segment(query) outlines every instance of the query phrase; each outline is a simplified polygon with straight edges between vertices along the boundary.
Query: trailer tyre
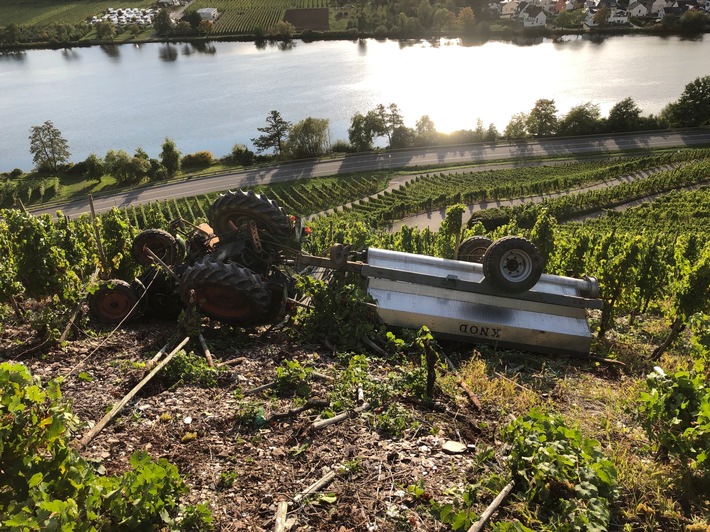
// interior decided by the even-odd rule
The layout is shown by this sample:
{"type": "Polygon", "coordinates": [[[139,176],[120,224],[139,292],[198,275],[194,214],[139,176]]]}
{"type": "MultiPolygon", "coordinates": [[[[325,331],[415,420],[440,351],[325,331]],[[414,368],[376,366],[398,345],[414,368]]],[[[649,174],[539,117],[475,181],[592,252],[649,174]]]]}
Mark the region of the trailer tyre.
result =
{"type": "Polygon", "coordinates": [[[252,220],[256,223],[261,238],[268,244],[270,235],[277,240],[292,236],[292,227],[291,220],[286,211],[275,202],[260,194],[256,194],[252,191],[246,192],[239,190],[221,194],[211,205],[208,215],[208,219],[216,234],[222,242],[232,242],[238,237],[235,229],[252,220]]]}
{"type": "Polygon", "coordinates": [[[268,310],[271,302],[271,292],[259,275],[234,263],[215,262],[204,259],[187,269],[180,283],[180,293],[182,301],[187,305],[194,290],[194,300],[203,313],[222,322],[242,326],[258,324],[268,310]]]}
{"type": "Polygon", "coordinates": [[[138,294],[130,284],[122,280],[113,279],[102,283],[98,289],[88,297],[89,311],[101,321],[108,324],[117,324],[123,321],[133,321],[141,315],[141,310],[138,304],[140,299],[138,294]]]}
{"type": "Polygon", "coordinates": [[[494,286],[507,292],[516,293],[528,290],[537,283],[542,273],[543,265],[542,257],[533,243],[524,238],[512,236],[499,239],[488,248],[483,257],[482,266],[485,278],[490,280],[494,286]]]}
{"type": "Polygon", "coordinates": [[[458,248],[457,259],[461,261],[476,263],[481,263],[486,250],[493,244],[492,240],[486,237],[478,236],[473,236],[462,241],[458,248]]]}
{"type": "Polygon", "coordinates": [[[159,229],[148,229],[139,233],[135,238],[132,245],[132,252],[138,263],[145,267],[150,267],[154,261],[147,252],[148,249],[167,265],[171,266],[176,264],[184,258],[184,251],[178,243],[175,237],[166,231],[159,229]]]}

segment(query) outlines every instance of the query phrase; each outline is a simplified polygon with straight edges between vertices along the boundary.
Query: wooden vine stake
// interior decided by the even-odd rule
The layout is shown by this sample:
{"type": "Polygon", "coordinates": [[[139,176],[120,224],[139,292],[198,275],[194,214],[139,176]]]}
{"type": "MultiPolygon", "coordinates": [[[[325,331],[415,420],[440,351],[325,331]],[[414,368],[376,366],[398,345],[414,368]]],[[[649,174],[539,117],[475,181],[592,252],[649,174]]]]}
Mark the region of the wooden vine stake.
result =
{"type": "Polygon", "coordinates": [[[203,333],[199,333],[199,341],[204,353],[210,368],[214,368],[214,364],[212,356],[209,348],[202,334],[203,333]]]}
{"type": "Polygon", "coordinates": [[[170,353],[145,377],[117,404],[77,443],[77,448],[81,449],[87,445],[116,415],[136,394],[136,393],[160,371],[191,338],[187,337],[170,353]]]}

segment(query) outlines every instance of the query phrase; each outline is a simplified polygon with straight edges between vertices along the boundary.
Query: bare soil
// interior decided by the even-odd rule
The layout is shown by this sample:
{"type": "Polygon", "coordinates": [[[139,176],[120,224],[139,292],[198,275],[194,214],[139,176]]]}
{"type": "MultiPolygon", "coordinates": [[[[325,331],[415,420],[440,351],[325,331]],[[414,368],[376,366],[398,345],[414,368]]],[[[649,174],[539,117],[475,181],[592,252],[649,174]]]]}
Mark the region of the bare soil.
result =
{"type": "MultiPolygon", "coordinates": [[[[134,451],[144,449],[154,458],[163,457],[175,465],[191,489],[184,502],[209,504],[217,530],[273,530],[278,501],[289,501],[288,528],[295,531],[449,530],[425,512],[414,511],[415,502],[405,488],[422,480],[432,495],[441,496],[445,489],[471,481],[476,445],[493,444],[492,431],[479,428],[488,415],[478,410],[461,391],[460,400],[441,400],[429,405],[403,395],[399,403],[419,421],[399,438],[388,438],[373,428],[372,417],[378,412],[365,412],[320,430],[311,426],[319,416],[318,409],[287,415],[299,403],[292,397],[280,397],[272,389],[239,398],[235,391],[243,393],[274,380],[277,366],[285,359],[294,359],[327,376],[343,369],[343,358],[325,347],[295,345],[282,330],[251,331],[207,327],[202,331],[217,363],[227,362],[220,371],[218,386],[209,388],[166,381],[161,371],[81,453],[87,458],[100,460],[110,475],[129,469],[129,458],[134,451]],[[258,429],[244,423],[239,414],[239,405],[248,399],[264,404],[267,423],[258,429]],[[332,471],[336,473],[334,480],[311,496],[294,503],[296,495],[332,471]],[[448,454],[442,447],[446,441],[456,441],[470,446],[459,454],[448,454]]],[[[4,327],[0,340],[0,354],[6,359],[23,361],[41,380],[63,377],[62,391],[81,420],[93,426],[149,372],[144,366],[165,344],[178,344],[176,324],[150,321],[108,334],[108,330],[69,341],[64,347],[47,350],[37,343],[28,327],[4,327]]],[[[333,383],[323,379],[313,380],[311,399],[328,400],[333,383]]],[[[374,378],[384,379],[393,366],[373,356],[370,368],[374,378]]],[[[191,342],[186,349],[202,354],[198,341],[191,342]]]]}

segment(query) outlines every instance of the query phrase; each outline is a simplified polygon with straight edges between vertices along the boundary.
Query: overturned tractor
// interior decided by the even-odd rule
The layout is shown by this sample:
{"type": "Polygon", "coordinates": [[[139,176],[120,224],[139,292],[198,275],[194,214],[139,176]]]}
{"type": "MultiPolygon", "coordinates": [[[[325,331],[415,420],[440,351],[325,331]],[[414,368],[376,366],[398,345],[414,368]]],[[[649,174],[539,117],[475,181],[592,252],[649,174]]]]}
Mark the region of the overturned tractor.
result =
{"type": "Polygon", "coordinates": [[[133,253],[145,271],[131,283],[120,280],[105,281],[89,300],[91,311],[104,322],[115,323],[137,318],[142,312],[175,319],[183,308],[193,304],[213,320],[244,327],[273,323],[284,314],[287,302],[295,293],[294,272],[314,267],[359,273],[377,304],[379,317],[390,326],[418,329],[424,324],[441,337],[537,351],[587,354],[592,340],[585,311],[589,308],[601,308],[597,280],[591,277],[580,279],[543,274],[543,262],[537,249],[528,239],[512,236],[493,241],[479,236],[464,240],[458,248],[458,261],[371,248],[357,261],[352,261],[346,247],[334,246],[327,257],[315,257],[301,251],[305,229],[273,201],[264,196],[239,190],[220,195],[209,209],[208,224],[192,226],[180,219],[171,224],[171,232],[151,228],[140,233],[133,242],[133,253]]]}

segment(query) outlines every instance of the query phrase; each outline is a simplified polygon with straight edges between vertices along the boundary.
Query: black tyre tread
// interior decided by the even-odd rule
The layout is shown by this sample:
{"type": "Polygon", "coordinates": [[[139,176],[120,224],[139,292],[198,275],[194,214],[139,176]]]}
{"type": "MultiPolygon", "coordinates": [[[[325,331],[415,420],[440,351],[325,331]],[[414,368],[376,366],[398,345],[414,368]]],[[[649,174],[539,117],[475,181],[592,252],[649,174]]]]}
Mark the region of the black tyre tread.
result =
{"type": "MultiPolygon", "coordinates": [[[[144,253],[143,249],[145,245],[151,242],[160,242],[164,247],[169,249],[169,253],[165,257],[161,257],[159,253],[156,253],[166,265],[170,266],[174,265],[181,260],[184,256],[176,239],[173,235],[161,229],[147,229],[140,232],[134,239],[132,245],[132,253],[138,263],[145,267],[150,267],[153,263],[151,257],[144,253]]],[[[148,246],[151,250],[156,251],[148,246]]]]}
{"type": "Polygon", "coordinates": [[[481,236],[472,236],[462,241],[459,246],[457,254],[458,260],[468,262],[481,263],[486,250],[493,244],[493,240],[489,238],[481,236]],[[477,256],[480,252],[480,260],[477,260],[473,255],[475,251],[477,256]]]}
{"type": "Polygon", "coordinates": [[[231,217],[242,215],[247,215],[254,218],[262,228],[265,228],[273,237],[292,237],[292,226],[290,218],[284,209],[280,207],[276,201],[272,200],[261,194],[256,194],[252,191],[246,192],[242,190],[237,190],[222,194],[213,202],[208,213],[208,221],[221,241],[226,242],[234,240],[236,236],[229,223],[231,217]]]}
{"type": "Polygon", "coordinates": [[[259,275],[246,268],[241,267],[235,263],[227,263],[210,261],[208,256],[187,269],[180,282],[180,295],[183,302],[189,304],[191,290],[208,286],[225,288],[240,292],[251,302],[250,314],[243,318],[235,318],[213,312],[204,311],[211,317],[228,323],[244,325],[255,324],[270,309],[271,299],[271,292],[259,275]]]}
{"type": "Polygon", "coordinates": [[[492,282],[494,286],[504,291],[512,293],[518,293],[526,291],[533,287],[539,281],[543,268],[542,257],[534,244],[525,238],[516,236],[507,236],[495,241],[487,250],[483,258],[482,266],[484,277],[492,282]],[[500,267],[504,255],[515,250],[519,250],[528,256],[531,262],[531,271],[526,277],[513,281],[505,277],[500,267]]]}
{"type": "Polygon", "coordinates": [[[140,306],[136,305],[140,300],[139,296],[130,284],[122,280],[114,279],[102,282],[99,288],[94,293],[89,295],[88,300],[89,309],[94,316],[104,323],[111,324],[117,324],[125,320],[127,322],[134,321],[142,314],[140,306]],[[115,292],[126,299],[125,312],[121,314],[108,314],[103,307],[106,303],[105,298],[110,297],[115,292]]]}

